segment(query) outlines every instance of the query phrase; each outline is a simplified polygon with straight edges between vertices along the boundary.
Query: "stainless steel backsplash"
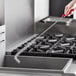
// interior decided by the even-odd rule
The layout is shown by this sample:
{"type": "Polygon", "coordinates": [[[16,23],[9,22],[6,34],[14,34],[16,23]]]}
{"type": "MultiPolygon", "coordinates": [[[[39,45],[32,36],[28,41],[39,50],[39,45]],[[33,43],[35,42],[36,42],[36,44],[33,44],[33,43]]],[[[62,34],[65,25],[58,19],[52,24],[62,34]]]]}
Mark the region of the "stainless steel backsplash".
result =
{"type": "Polygon", "coordinates": [[[34,0],[5,0],[5,17],[6,31],[6,49],[8,49],[14,46],[19,42],[20,42],[25,39],[27,38],[33,34],[34,34],[34,0]]]}

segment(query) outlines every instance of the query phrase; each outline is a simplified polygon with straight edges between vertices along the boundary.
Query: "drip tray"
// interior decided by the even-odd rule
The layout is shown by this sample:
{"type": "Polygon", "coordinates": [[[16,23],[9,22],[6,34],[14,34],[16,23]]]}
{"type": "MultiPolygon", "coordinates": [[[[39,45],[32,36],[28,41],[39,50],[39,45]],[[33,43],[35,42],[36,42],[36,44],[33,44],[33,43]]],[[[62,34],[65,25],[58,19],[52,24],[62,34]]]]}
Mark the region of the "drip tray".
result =
{"type": "Polygon", "coordinates": [[[14,59],[14,56],[8,55],[6,55],[4,60],[3,67],[5,69],[13,70],[11,69],[16,70],[22,70],[29,71],[33,71],[37,72],[35,71],[46,72],[58,72],[56,73],[60,72],[58,73],[64,73],[67,68],[71,65],[72,61],[72,59],[66,58],[60,58],[46,57],[42,57],[28,56],[21,56],[18,58],[22,61],[21,62],[19,65],[14,59]]]}

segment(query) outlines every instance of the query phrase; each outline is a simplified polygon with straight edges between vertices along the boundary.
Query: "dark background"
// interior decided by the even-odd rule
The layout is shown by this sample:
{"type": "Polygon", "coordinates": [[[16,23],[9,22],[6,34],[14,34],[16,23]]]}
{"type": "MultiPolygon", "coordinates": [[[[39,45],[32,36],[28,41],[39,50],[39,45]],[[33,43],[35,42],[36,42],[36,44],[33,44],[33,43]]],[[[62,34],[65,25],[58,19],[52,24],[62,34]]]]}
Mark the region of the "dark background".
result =
{"type": "MultiPolygon", "coordinates": [[[[71,1],[73,0],[50,0],[49,4],[50,3],[49,15],[52,16],[54,16],[61,17],[64,12],[65,6],[71,1]]],[[[72,18],[73,18],[73,14],[72,16],[69,17],[72,18]]]]}

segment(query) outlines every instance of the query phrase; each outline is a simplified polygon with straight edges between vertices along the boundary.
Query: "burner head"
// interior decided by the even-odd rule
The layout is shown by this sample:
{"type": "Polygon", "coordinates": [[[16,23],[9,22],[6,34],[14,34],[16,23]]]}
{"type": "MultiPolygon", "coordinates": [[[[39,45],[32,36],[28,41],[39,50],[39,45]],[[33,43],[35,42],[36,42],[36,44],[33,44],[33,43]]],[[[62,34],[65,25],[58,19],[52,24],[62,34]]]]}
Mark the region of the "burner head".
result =
{"type": "Polygon", "coordinates": [[[63,34],[55,34],[55,37],[60,38],[64,36],[63,34]]]}
{"type": "Polygon", "coordinates": [[[61,41],[60,44],[61,47],[68,46],[70,46],[70,43],[65,41],[61,41]]]}
{"type": "Polygon", "coordinates": [[[60,47],[54,47],[52,51],[52,53],[62,53],[66,50],[64,48],[60,47]]]}
{"type": "Polygon", "coordinates": [[[57,39],[49,39],[48,42],[51,43],[56,43],[57,41],[57,39]]]}
{"type": "Polygon", "coordinates": [[[65,36],[65,40],[68,41],[74,41],[76,38],[73,34],[73,36],[69,35],[67,36],[65,36]]]}
{"type": "Polygon", "coordinates": [[[44,36],[41,36],[36,39],[44,39],[44,36]]]}
{"type": "Polygon", "coordinates": [[[65,41],[72,41],[76,39],[74,37],[70,37],[65,39],[67,40],[65,41]]]}
{"type": "Polygon", "coordinates": [[[42,50],[47,50],[51,47],[48,45],[41,45],[40,48],[42,50]]]}

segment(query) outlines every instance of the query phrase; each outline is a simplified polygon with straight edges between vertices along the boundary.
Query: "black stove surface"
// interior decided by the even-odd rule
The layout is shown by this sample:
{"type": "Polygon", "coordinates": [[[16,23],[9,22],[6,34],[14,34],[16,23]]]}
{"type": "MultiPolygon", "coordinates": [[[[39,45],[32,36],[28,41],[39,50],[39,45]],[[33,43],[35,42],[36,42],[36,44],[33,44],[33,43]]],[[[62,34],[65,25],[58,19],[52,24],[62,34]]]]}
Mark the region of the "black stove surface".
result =
{"type": "MultiPolygon", "coordinates": [[[[41,36],[36,38],[30,46],[29,46],[24,50],[23,51],[20,55],[21,56],[44,56],[51,57],[49,56],[58,57],[65,57],[76,58],[76,35],[71,35],[57,34],[51,34],[53,35],[48,34],[47,35],[41,36]]],[[[25,43],[23,44],[17,48],[12,51],[11,54],[12,55],[14,55],[25,47],[27,46],[25,45],[29,43],[25,43]]]]}

